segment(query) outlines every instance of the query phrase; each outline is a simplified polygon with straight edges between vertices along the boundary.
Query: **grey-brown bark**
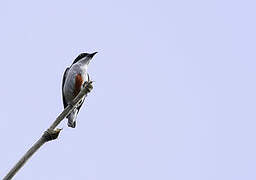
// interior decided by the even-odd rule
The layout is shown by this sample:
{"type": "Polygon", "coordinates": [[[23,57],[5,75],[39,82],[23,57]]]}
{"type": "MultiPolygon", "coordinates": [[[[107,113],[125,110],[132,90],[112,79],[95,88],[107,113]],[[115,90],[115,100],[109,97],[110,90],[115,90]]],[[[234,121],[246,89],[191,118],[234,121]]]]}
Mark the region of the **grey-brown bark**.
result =
{"type": "Polygon", "coordinates": [[[62,129],[55,129],[60,122],[68,115],[71,113],[71,112],[85,95],[86,97],[87,95],[92,89],[92,81],[84,83],[84,87],[76,97],[71,104],[68,105],[56,119],[52,124],[43,134],[37,142],[26,152],[23,156],[14,166],[3,179],[4,180],[10,180],[26,162],[43,144],[47,142],[52,140],[57,139],[58,136],[61,130],[62,129]]]}

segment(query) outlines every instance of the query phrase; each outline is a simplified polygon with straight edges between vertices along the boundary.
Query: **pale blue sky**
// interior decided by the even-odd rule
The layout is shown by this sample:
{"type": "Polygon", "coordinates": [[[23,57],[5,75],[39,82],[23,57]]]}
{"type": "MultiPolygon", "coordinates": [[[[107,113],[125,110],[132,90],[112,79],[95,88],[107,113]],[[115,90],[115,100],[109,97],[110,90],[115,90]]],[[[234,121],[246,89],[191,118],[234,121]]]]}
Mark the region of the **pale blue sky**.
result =
{"type": "Polygon", "coordinates": [[[59,126],[64,128],[58,140],[44,145],[27,163],[14,179],[21,180],[36,179],[41,180],[52,179],[129,180],[133,179],[162,180],[256,180],[255,112],[256,104],[255,66],[256,50],[255,1],[218,0],[214,1],[195,0],[167,1],[59,1],[10,1],[0,1],[0,50],[1,67],[0,76],[1,86],[0,91],[1,97],[0,110],[1,116],[0,137],[1,141],[0,160],[0,177],[4,176],[13,165],[40,136],[62,110],[61,81],[64,70],[80,52],[99,52],[92,61],[89,70],[92,79],[96,81],[93,90],[80,112],[76,129],[67,128],[66,121],[59,126]]]}

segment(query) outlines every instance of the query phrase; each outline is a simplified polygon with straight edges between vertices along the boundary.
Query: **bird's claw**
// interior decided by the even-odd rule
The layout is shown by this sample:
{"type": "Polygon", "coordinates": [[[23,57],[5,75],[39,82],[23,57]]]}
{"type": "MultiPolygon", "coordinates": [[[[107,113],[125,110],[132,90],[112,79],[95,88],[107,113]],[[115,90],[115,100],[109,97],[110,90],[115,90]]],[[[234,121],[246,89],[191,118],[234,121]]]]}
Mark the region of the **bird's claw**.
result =
{"type": "Polygon", "coordinates": [[[88,81],[84,83],[83,87],[86,88],[88,92],[91,92],[92,88],[93,90],[93,85],[91,84],[95,81],[88,81]]]}
{"type": "Polygon", "coordinates": [[[88,79],[83,85],[83,87],[87,89],[88,93],[89,91],[90,93],[93,88],[92,83],[95,81],[91,81],[90,75],[88,73],[87,76],[88,74],[88,79]]]}

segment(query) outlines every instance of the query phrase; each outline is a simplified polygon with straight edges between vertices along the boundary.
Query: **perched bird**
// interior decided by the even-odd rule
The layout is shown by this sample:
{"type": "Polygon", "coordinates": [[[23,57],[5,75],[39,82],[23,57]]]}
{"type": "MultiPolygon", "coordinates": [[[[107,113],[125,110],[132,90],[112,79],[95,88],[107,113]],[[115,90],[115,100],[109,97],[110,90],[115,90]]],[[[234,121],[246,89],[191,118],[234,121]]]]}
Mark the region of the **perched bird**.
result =
{"type": "MultiPolygon", "coordinates": [[[[62,81],[62,96],[64,108],[68,106],[71,101],[77,96],[81,89],[84,82],[88,81],[89,79],[89,74],[87,73],[87,69],[90,62],[93,57],[97,52],[95,52],[91,54],[87,53],[82,53],[73,61],[72,65],[65,70],[62,81]]],[[[68,122],[68,126],[74,128],[76,127],[76,121],[77,115],[84,101],[84,97],[80,104],[67,116],[68,122]]]]}

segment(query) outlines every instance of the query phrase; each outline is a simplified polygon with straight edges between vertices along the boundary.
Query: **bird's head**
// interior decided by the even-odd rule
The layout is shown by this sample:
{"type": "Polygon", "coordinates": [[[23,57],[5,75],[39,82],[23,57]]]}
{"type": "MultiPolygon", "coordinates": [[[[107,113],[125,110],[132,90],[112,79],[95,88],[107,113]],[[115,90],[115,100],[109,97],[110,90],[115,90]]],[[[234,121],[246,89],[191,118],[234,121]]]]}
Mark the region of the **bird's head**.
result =
{"type": "Polygon", "coordinates": [[[79,54],[79,55],[74,61],[72,64],[74,64],[78,62],[80,62],[84,64],[88,65],[95,54],[97,54],[97,52],[95,52],[90,54],[88,53],[83,53],[79,54]]]}

